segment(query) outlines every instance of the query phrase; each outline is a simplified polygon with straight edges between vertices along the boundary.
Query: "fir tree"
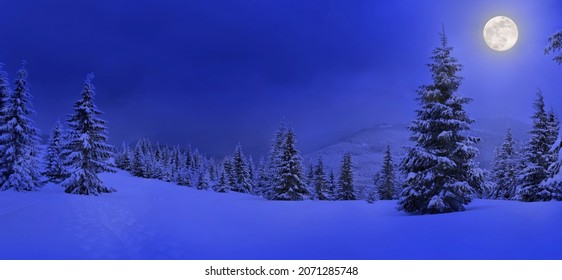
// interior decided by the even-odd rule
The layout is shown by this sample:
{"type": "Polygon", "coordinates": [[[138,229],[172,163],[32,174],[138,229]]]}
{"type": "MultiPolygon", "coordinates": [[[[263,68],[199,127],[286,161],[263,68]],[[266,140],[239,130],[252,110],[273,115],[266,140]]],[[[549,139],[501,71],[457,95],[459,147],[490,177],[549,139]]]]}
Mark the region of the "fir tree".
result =
{"type": "Polygon", "coordinates": [[[131,171],[132,167],[132,159],[133,155],[131,149],[127,143],[123,142],[121,151],[117,156],[115,161],[117,167],[123,170],[131,171]]]}
{"type": "Polygon", "coordinates": [[[296,147],[296,137],[291,128],[286,133],[282,148],[282,155],[280,159],[278,170],[279,174],[275,177],[280,178],[273,187],[270,195],[266,198],[274,200],[303,200],[308,195],[308,191],[301,180],[302,176],[302,170],[299,153],[296,147]]]}
{"type": "MultiPolygon", "coordinates": [[[[557,190],[557,196],[558,200],[562,200],[562,133],[561,129],[558,134],[558,138],[551,148],[550,153],[558,156],[553,158],[553,162],[550,166],[547,172],[550,176],[545,181],[541,182],[541,188],[546,189],[553,189],[557,190]]],[[[545,50],[545,54],[557,52],[559,53],[554,57],[554,61],[558,62],[558,64],[562,64],[562,30],[552,35],[549,39],[549,45],[545,50]]]]}
{"type": "Polygon", "coordinates": [[[313,181],[315,194],[317,199],[320,200],[328,200],[328,196],[327,191],[328,187],[328,183],[325,172],[324,171],[323,162],[321,158],[319,158],[313,175],[314,176],[313,181]]]}
{"type": "Polygon", "coordinates": [[[192,150],[190,145],[189,144],[186,150],[185,161],[185,167],[188,169],[194,169],[194,163],[193,159],[192,150]]]}
{"type": "Polygon", "coordinates": [[[330,200],[335,200],[336,198],[337,185],[335,177],[333,170],[330,170],[329,177],[328,175],[327,194],[327,198],[330,200]]]}
{"type": "Polygon", "coordinates": [[[226,177],[226,181],[228,188],[229,189],[234,188],[237,182],[235,173],[232,164],[231,159],[227,157],[225,157],[223,161],[223,165],[224,173],[226,177]]]}
{"type": "Polygon", "coordinates": [[[193,178],[194,180],[193,174],[194,174],[192,170],[187,168],[184,166],[180,166],[178,170],[177,171],[177,184],[181,186],[186,186],[190,187],[193,186],[193,178]]]}
{"type": "Polygon", "coordinates": [[[144,177],[144,155],[140,146],[141,145],[141,141],[140,139],[137,143],[133,152],[133,156],[131,166],[131,171],[134,176],[140,177],[144,177]]]}
{"type": "Polygon", "coordinates": [[[205,176],[205,172],[201,170],[198,172],[197,183],[197,189],[200,190],[205,190],[209,188],[208,181],[207,177],[205,176]]]}
{"type": "Polygon", "coordinates": [[[219,180],[217,184],[214,188],[214,191],[221,193],[224,193],[228,191],[228,187],[227,182],[225,175],[225,172],[222,172],[221,171],[219,180]]]}
{"type": "Polygon", "coordinates": [[[306,175],[304,178],[303,182],[308,191],[311,195],[310,196],[311,200],[315,198],[316,191],[315,193],[314,167],[310,163],[307,167],[306,175]]]}
{"type": "Polygon", "coordinates": [[[212,182],[216,181],[217,178],[216,177],[215,164],[211,164],[208,170],[209,181],[210,180],[212,182]]]}
{"type": "Polygon", "coordinates": [[[256,178],[255,177],[256,167],[254,163],[253,158],[251,155],[248,160],[248,177],[250,181],[253,185],[254,183],[256,178]]]}
{"type": "Polygon", "coordinates": [[[474,122],[462,107],[472,100],[461,96],[456,93],[461,83],[462,78],[457,73],[462,67],[451,54],[452,48],[448,46],[446,35],[441,33],[441,46],[434,49],[429,66],[432,74],[433,84],[419,87],[417,99],[421,108],[416,111],[418,117],[410,126],[411,135],[410,139],[415,142],[415,146],[407,149],[407,155],[402,162],[401,167],[408,176],[399,200],[399,209],[415,214],[438,213],[463,211],[466,204],[470,203],[474,195],[479,195],[482,191],[483,182],[482,173],[474,161],[479,151],[474,146],[480,139],[468,136],[463,132],[470,129],[470,125],[474,122]]]}
{"type": "MultiPolygon", "coordinates": [[[[2,113],[3,122],[0,126],[0,144],[3,153],[0,162],[4,163],[3,174],[0,189],[3,190],[12,189],[18,191],[32,191],[37,189],[43,185],[38,167],[37,147],[39,142],[38,131],[33,125],[33,121],[28,117],[35,113],[31,108],[31,96],[27,79],[27,73],[24,62],[18,72],[13,93],[6,99],[2,113]]],[[[7,90],[5,84],[3,90],[7,90]]]]}
{"type": "Polygon", "coordinates": [[[352,159],[351,154],[347,152],[343,156],[341,165],[340,169],[339,184],[339,188],[337,194],[337,200],[356,200],[354,189],[353,177],[352,166],[352,159]]]}
{"type": "Polygon", "coordinates": [[[396,176],[394,168],[394,164],[391,153],[390,145],[387,145],[383,162],[383,166],[380,172],[380,178],[379,183],[377,188],[379,199],[384,200],[392,200],[395,196],[394,192],[396,188],[396,176]]]}
{"type": "Polygon", "coordinates": [[[541,183],[544,180],[548,178],[548,168],[553,162],[553,157],[549,150],[554,143],[548,143],[551,139],[551,133],[549,125],[548,115],[545,111],[544,99],[540,89],[537,93],[537,98],[534,104],[535,113],[532,117],[533,121],[533,126],[530,132],[531,137],[525,149],[524,160],[524,166],[520,176],[519,175],[520,183],[515,198],[518,200],[529,202],[538,201],[548,201],[556,197],[557,190],[541,183]]]}
{"type": "Polygon", "coordinates": [[[512,199],[516,192],[517,178],[517,171],[518,156],[515,147],[516,144],[512,136],[511,129],[508,129],[504,142],[500,148],[496,150],[492,170],[495,183],[495,187],[491,195],[491,198],[498,199],[512,199]]]}
{"type": "Polygon", "coordinates": [[[134,151],[133,156],[132,171],[134,176],[145,178],[154,178],[154,162],[153,151],[149,140],[142,138],[138,140],[138,141],[134,151]]]}
{"type": "Polygon", "coordinates": [[[248,168],[248,164],[242,150],[240,143],[236,147],[233,155],[231,164],[232,172],[235,178],[235,183],[230,190],[244,193],[250,193],[253,187],[253,183],[250,179],[248,168]]]}
{"type": "Polygon", "coordinates": [[[560,132],[557,141],[555,142],[550,150],[551,153],[557,154],[557,158],[555,160],[550,166],[548,170],[549,177],[541,183],[541,188],[547,190],[553,190],[553,199],[562,200],[562,132],[560,132]]]}
{"type": "Polygon", "coordinates": [[[45,170],[43,175],[50,181],[56,183],[60,183],[65,180],[68,176],[64,164],[63,152],[64,148],[63,138],[62,131],[62,126],[60,122],[57,122],[51,134],[46,153],[45,159],[46,165],[45,170]]]}
{"type": "Polygon", "coordinates": [[[107,133],[106,122],[99,117],[103,113],[96,106],[94,102],[95,89],[92,83],[93,74],[89,74],[85,81],[81,99],[74,104],[74,114],[70,116],[67,122],[70,129],[69,140],[65,148],[70,152],[66,159],[66,163],[70,168],[70,177],[66,179],[63,183],[66,193],[86,195],[97,195],[103,193],[107,193],[114,192],[114,189],[105,186],[99,178],[97,174],[101,172],[114,172],[114,166],[108,162],[112,155],[113,148],[107,142],[108,138],[107,133]]]}
{"type": "Polygon", "coordinates": [[[270,182],[269,176],[267,168],[267,164],[263,156],[260,160],[258,168],[257,173],[256,183],[254,187],[254,194],[262,196],[265,194],[268,187],[268,183],[270,182]]]}
{"type": "MultiPolygon", "coordinates": [[[[560,129],[560,121],[554,109],[551,109],[547,114],[547,121],[548,129],[547,127],[548,132],[547,133],[548,135],[547,142],[550,147],[553,147],[556,142],[558,138],[558,133],[560,129]]],[[[557,159],[557,149],[556,151],[552,150],[554,151],[549,151],[549,162],[554,163],[557,159]]]]}
{"type": "Polygon", "coordinates": [[[372,186],[368,189],[367,197],[367,201],[368,203],[372,203],[377,200],[378,196],[379,196],[378,191],[379,187],[381,184],[381,172],[376,172],[374,176],[373,177],[373,182],[372,186]]]}
{"type": "Polygon", "coordinates": [[[276,192],[272,188],[281,184],[280,169],[283,155],[283,147],[286,136],[287,128],[284,122],[285,121],[281,121],[275,134],[271,144],[266,168],[266,175],[267,181],[262,182],[264,187],[261,192],[263,193],[265,198],[269,199],[273,199],[273,197],[269,197],[269,195],[275,196],[276,192]]]}
{"type": "MultiPolygon", "coordinates": [[[[3,69],[4,64],[0,63],[0,124],[6,124],[9,119],[5,116],[7,108],[6,108],[11,94],[10,85],[7,73],[3,69]]],[[[11,133],[2,126],[0,129],[0,188],[4,181],[5,182],[8,170],[8,162],[5,161],[5,154],[7,146],[5,146],[7,139],[11,137],[11,133]]]]}

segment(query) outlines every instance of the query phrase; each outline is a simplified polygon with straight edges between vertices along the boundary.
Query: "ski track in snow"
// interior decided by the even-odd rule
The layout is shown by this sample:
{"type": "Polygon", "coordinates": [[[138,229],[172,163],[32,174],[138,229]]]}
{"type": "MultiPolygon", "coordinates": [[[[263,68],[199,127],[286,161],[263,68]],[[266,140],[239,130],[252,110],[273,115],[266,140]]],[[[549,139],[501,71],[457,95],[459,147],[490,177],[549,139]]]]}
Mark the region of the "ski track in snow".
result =
{"type": "Polygon", "coordinates": [[[45,197],[40,197],[38,198],[31,198],[15,204],[4,207],[0,207],[0,216],[8,214],[12,212],[20,210],[33,205],[43,200],[44,198],[45,197]]]}

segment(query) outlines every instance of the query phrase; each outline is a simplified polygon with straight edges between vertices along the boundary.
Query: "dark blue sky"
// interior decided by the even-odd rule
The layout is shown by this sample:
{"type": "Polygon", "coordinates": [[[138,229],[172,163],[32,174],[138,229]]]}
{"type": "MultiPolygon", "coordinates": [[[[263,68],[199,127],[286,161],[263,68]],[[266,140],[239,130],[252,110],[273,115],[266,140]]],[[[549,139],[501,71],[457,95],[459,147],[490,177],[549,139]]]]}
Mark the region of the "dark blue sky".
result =
{"type": "Polygon", "coordinates": [[[462,93],[475,99],[468,109],[474,118],[510,117],[527,121],[532,111],[531,106],[537,86],[543,90],[547,104],[562,113],[562,68],[543,55],[547,37],[562,27],[562,2],[557,0],[533,1],[372,1],[287,0],[279,1],[248,0],[230,1],[137,1],[107,0],[88,1],[62,0],[41,1],[23,0],[14,1],[0,0],[0,58],[13,78],[20,60],[27,59],[37,124],[46,133],[58,118],[64,119],[79,95],[86,73],[94,71],[98,107],[106,113],[112,142],[116,144],[144,137],[170,144],[191,144],[210,154],[219,155],[231,152],[238,141],[255,155],[266,152],[275,127],[283,116],[292,122],[304,152],[309,152],[357,130],[384,122],[406,122],[414,117],[416,87],[431,80],[426,65],[431,51],[439,42],[438,33],[443,22],[455,55],[464,66],[462,93]],[[482,38],[482,29],[487,20],[496,15],[510,16],[519,26],[520,39],[512,50],[502,53],[489,50],[482,38]]]}

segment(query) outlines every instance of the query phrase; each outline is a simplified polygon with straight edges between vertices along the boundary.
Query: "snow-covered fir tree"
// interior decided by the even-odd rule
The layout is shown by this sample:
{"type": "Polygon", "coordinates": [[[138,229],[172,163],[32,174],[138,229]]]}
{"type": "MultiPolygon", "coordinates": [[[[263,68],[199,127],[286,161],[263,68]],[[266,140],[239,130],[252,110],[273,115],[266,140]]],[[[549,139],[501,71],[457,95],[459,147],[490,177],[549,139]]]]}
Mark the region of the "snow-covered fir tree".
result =
{"type": "Polygon", "coordinates": [[[134,176],[145,178],[154,178],[155,163],[153,151],[151,144],[149,140],[144,138],[142,138],[137,141],[137,143],[133,152],[132,163],[132,171],[134,176]]]}
{"type": "Polygon", "coordinates": [[[197,183],[196,185],[198,190],[205,190],[209,188],[208,178],[207,178],[206,174],[203,170],[199,170],[198,173],[197,179],[197,183]]]}
{"type": "Polygon", "coordinates": [[[66,159],[66,164],[69,168],[70,175],[63,183],[66,193],[86,195],[97,195],[103,193],[108,193],[116,191],[113,188],[105,186],[98,176],[98,173],[105,172],[114,172],[114,166],[109,161],[113,156],[112,152],[113,147],[107,143],[108,137],[106,125],[106,121],[100,118],[102,112],[98,110],[94,102],[95,90],[93,83],[92,85],[93,74],[89,74],[85,81],[81,99],[74,104],[74,112],[70,117],[67,122],[69,129],[69,141],[66,146],[66,150],[70,151],[66,159]]]}
{"type": "Polygon", "coordinates": [[[174,159],[172,155],[172,150],[167,147],[165,149],[166,156],[165,154],[164,160],[164,164],[162,168],[162,180],[166,181],[167,182],[172,182],[176,181],[177,177],[175,176],[177,175],[173,167],[174,167],[174,159]]]}
{"type": "MultiPolygon", "coordinates": [[[[11,94],[10,83],[8,79],[8,75],[3,69],[4,65],[0,62],[0,124],[5,124],[8,120],[5,116],[6,106],[9,98],[11,94]]],[[[4,146],[5,138],[10,137],[8,131],[5,131],[0,128],[0,187],[6,179],[6,173],[8,169],[7,162],[4,161],[4,157],[7,146],[4,146]]]]}
{"type": "Polygon", "coordinates": [[[552,59],[555,61],[559,64],[562,64],[562,31],[560,31],[556,33],[549,37],[548,41],[549,41],[548,45],[545,49],[545,54],[555,53],[555,57],[552,59]]]}
{"type": "Polygon", "coordinates": [[[537,93],[537,98],[533,105],[536,112],[532,115],[533,123],[532,129],[529,132],[531,137],[525,148],[523,157],[524,159],[523,163],[524,165],[519,177],[519,186],[515,195],[515,199],[528,202],[539,201],[548,201],[556,198],[558,190],[549,186],[540,183],[548,178],[548,169],[555,160],[550,150],[554,143],[549,143],[551,140],[551,130],[547,114],[545,110],[544,98],[540,89],[537,93]]]}
{"type": "Polygon", "coordinates": [[[237,179],[232,165],[232,161],[229,157],[225,157],[223,160],[223,170],[226,180],[227,185],[229,190],[236,185],[237,181],[236,179],[237,179]]]}
{"type": "Polygon", "coordinates": [[[508,129],[503,143],[500,147],[496,149],[492,170],[493,177],[495,184],[494,190],[492,191],[491,198],[496,199],[504,199],[508,200],[513,198],[516,192],[518,168],[518,162],[519,160],[516,147],[516,143],[512,136],[511,129],[508,129]]]}
{"type": "Polygon", "coordinates": [[[377,171],[373,177],[373,182],[372,186],[368,188],[367,192],[367,196],[366,201],[369,203],[374,203],[374,201],[376,201],[379,196],[378,191],[378,186],[380,185],[381,177],[380,179],[381,173],[377,171]]]}
{"type": "Polygon", "coordinates": [[[47,149],[45,157],[45,161],[46,165],[43,175],[51,182],[60,183],[65,180],[68,176],[64,163],[63,153],[65,144],[62,139],[64,139],[63,134],[62,124],[59,122],[57,122],[52,130],[47,149]]]}
{"type": "Polygon", "coordinates": [[[377,188],[378,198],[381,200],[390,200],[394,199],[395,195],[396,185],[396,174],[394,168],[394,162],[392,158],[391,149],[389,144],[385,151],[385,155],[383,161],[383,165],[379,177],[377,188]]]}
{"type": "Polygon", "coordinates": [[[218,181],[216,185],[212,189],[216,192],[223,193],[228,191],[228,187],[227,182],[225,175],[225,172],[220,172],[220,176],[218,181]]]}
{"type": "Polygon", "coordinates": [[[277,170],[279,174],[275,176],[274,185],[266,197],[272,200],[303,200],[308,195],[308,191],[302,181],[302,170],[299,152],[296,147],[296,137],[292,129],[290,127],[285,134],[283,144],[281,147],[282,155],[277,170]]]}
{"type": "Polygon", "coordinates": [[[549,175],[548,178],[541,182],[541,188],[547,190],[554,190],[555,192],[552,199],[562,200],[562,131],[561,131],[556,142],[555,142],[550,150],[551,153],[557,154],[555,161],[550,165],[547,171],[549,175]]]}
{"type": "MultiPolygon", "coordinates": [[[[191,165],[190,169],[193,170],[198,170],[201,166],[203,162],[203,157],[197,148],[195,148],[191,153],[191,165]]],[[[186,159],[190,157],[187,154],[186,159]]],[[[192,148],[190,147],[189,147],[188,151],[192,148]]]]}
{"type": "MultiPolygon", "coordinates": [[[[558,133],[558,139],[552,146],[550,153],[555,156],[553,158],[553,163],[549,167],[547,171],[549,177],[541,183],[541,188],[546,189],[557,189],[557,199],[562,201],[562,128],[558,133]]],[[[548,54],[558,52],[558,54],[552,59],[558,63],[558,64],[562,64],[562,31],[559,31],[551,36],[549,39],[549,45],[545,50],[545,54],[548,54]]]]}
{"type": "Polygon", "coordinates": [[[214,182],[218,179],[216,173],[216,168],[215,164],[211,164],[209,167],[208,171],[208,175],[210,183],[214,182]]]}
{"type": "Polygon", "coordinates": [[[314,188],[315,190],[315,186],[314,177],[315,179],[314,172],[314,168],[312,164],[308,164],[306,170],[306,175],[304,178],[303,182],[311,194],[310,198],[313,199],[315,198],[315,193],[314,188]]]}
{"type": "Polygon", "coordinates": [[[339,188],[337,189],[336,200],[356,200],[355,189],[353,180],[352,161],[352,157],[350,153],[346,152],[343,156],[340,169],[339,182],[339,188]]]}
{"type": "Polygon", "coordinates": [[[313,177],[314,191],[316,199],[321,200],[327,200],[329,199],[328,194],[328,182],[324,169],[324,164],[321,157],[320,159],[319,157],[316,167],[315,166],[313,177]]]}
{"type": "Polygon", "coordinates": [[[281,162],[283,154],[283,148],[284,142],[286,137],[287,127],[284,121],[281,121],[275,133],[271,143],[270,150],[265,168],[267,181],[263,182],[263,188],[261,192],[266,198],[271,199],[268,195],[274,195],[275,193],[272,188],[277,185],[281,184],[280,170],[281,162]]]}
{"type": "Polygon", "coordinates": [[[193,171],[194,170],[189,169],[184,166],[181,166],[177,171],[176,179],[176,183],[181,186],[185,186],[190,187],[194,185],[194,179],[195,179],[193,175],[195,175],[193,171]]]}
{"type": "Polygon", "coordinates": [[[330,200],[335,200],[336,198],[337,184],[335,176],[333,170],[330,170],[330,172],[328,176],[327,191],[327,198],[330,200]]]}
{"type": "Polygon", "coordinates": [[[125,142],[123,142],[121,151],[116,155],[116,157],[115,162],[117,167],[123,170],[130,171],[131,171],[133,157],[133,153],[129,145],[125,142]]]}
{"type": "MultiPolygon", "coordinates": [[[[548,112],[546,116],[547,120],[548,140],[547,138],[548,143],[550,143],[554,144],[558,138],[558,132],[560,129],[560,119],[558,118],[558,114],[551,108],[549,112],[548,112]]],[[[553,157],[556,158],[555,154],[553,157]]]]}
{"type": "MultiPolygon", "coordinates": [[[[250,156],[247,161],[248,169],[248,173],[249,179],[255,186],[256,174],[256,167],[252,156],[250,156]]],[[[253,189],[252,192],[253,194],[253,189]]]]}
{"type": "MultiPolygon", "coordinates": [[[[38,153],[37,155],[39,141],[38,130],[34,127],[33,122],[30,117],[34,112],[31,107],[31,96],[27,79],[27,74],[24,61],[18,71],[16,80],[14,81],[15,87],[13,91],[5,101],[4,107],[2,113],[3,122],[0,125],[0,144],[3,153],[0,157],[0,161],[3,165],[2,181],[0,186],[0,190],[5,190],[12,189],[16,191],[32,191],[41,187],[43,183],[40,175],[38,153]]],[[[7,89],[5,85],[3,91],[7,89]]]]}
{"type": "Polygon", "coordinates": [[[253,187],[253,183],[250,178],[247,161],[245,157],[240,143],[238,143],[235,149],[234,153],[232,157],[231,164],[232,172],[235,178],[235,184],[231,188],[232,191],[246,193],[250,193],[253,187]]]}
{"type": "Polygon", "coordinates": [[[464,211],[465,205],[471,202],[472,198],[482,192],[483,180],[482,173],[474,160],[478,153],[475,144],[480,140],[466,135],[465,131],[469,130],[471,125],[474,121],[470,119],[463,106],[472,100],[456,93],[461,83],[462,78],[458,74],[462,67],[455,58],[451,56],[452,47],[448,46],[447,38],[443,32],[441,38],[441,45],[433,50],[429,66],[432,76],[433,84],[421,86],[418,92],[418,100],[420,107],[417,111],[417,119],[413,121],[409,128],[412,133],[410,139],[415,142],[415,146],[407,149],[407,156],[402,160],[401,168],[407,175],[405,187],[401,193],[399,201],[399,209],[411,213],[419,214],[464,211]]]}
{"type": "Polygon", "coordinates": [[[270,182],[268,170],[267,168],[267,164],[266,160],[262,157],[260,160],[257,171],[256,179],[253,193],[259,196],[263,196],[265,194],[268,187],[268,183],[270,182]]]}

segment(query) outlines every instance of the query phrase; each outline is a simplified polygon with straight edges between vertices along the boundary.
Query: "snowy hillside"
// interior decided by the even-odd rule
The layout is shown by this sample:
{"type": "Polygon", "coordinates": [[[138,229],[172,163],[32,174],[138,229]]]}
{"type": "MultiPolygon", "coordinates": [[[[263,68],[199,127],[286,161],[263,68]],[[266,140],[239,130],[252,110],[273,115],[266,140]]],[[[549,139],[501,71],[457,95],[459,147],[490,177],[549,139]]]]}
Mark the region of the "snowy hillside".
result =
{"type": "MultiPolygon", "coordinates": [[[[403,147],[413,145],[409,140],[410,134],[408,128],[408,124],[381,124],[371,128],[364,129],[325,148],[305,156],[305,163],[315,163],[318,157],[322,157],[325,161],[326,166],[336,171],[339,167],[343,153],[347,151],[351,152],[355,169],[355,179],[358,186],[371,185],[373,176],[380,168],[383,157],[383,154],[387,144],[391,145],[395,163],[398,163],[400,159],[404,154],[403,147]]],[[[514,139],[520,144],[528,140],[527,130],[531,129],[528,124],[512,119],[478,119],[469,135],[480,137],[483,140],[478,145],[480,152],[478,159],[482,168],[489,168],[492,162],[495,148],[503,142],[507,128],[512,128],[514,139]]]]}
{"type": "Polygon", "coordinates": [[[255,196],[232,193],[221,194],[210,191],[201,191],[155,180],[135,178],[123,172],[113,174],[103,174],[101,178],[118,192],[99,196],[84,196],[64,194],[60,186],[48,185],[43,191],[24,193],[6,191],[0,193],[0,259],[561,259],[562,202],[532,203],[478,200],[471,204],[465,212],[424,216],[409,216],[395,210],[396,201],[378,201],[372,204],[361,201],[267,201],[255,196]]]}

